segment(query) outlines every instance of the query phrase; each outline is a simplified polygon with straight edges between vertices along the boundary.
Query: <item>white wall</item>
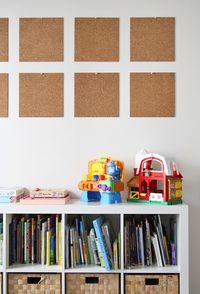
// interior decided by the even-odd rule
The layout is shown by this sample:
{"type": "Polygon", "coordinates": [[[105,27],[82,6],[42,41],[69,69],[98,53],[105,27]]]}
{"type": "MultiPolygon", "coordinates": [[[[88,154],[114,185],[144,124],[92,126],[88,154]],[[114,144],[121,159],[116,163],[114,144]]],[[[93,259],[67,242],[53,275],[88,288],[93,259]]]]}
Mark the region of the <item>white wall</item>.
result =
{"type": "Polygon", "coordinates": [[[200,244],[200,237],[199,228],[200,218],[199,214],[200,202],[198,181],[200,177],[200,158],[199,153],[200,145],[198,128],[200,121],[199,114],[200,102],[199,98],[200,38],[200,23],[199,12],[200,6],[197,0],[169,0],[165,1],[155,0],[83,0],[74,0],[70,1],[62,0],[31,0],[0,0],[0,17],[10,17],[10,63],[0,63],[0,72],[6,72],[10,73],[9,118],[0,119],[0,185],[23,185],[27,187],[67,187],[78,195],[77,183],[87,171],[87,161],[99,156],[108,155],[125,161],[126,171],[126,180],[131,177],[134,163],[135,153],[142,148],[175,158],[184,177],[184,199],[190,206],[190,294],[199,294],[199,274],[200,256],[199,252],[200,244]],[[129,75],[130,71],[146,71],[152,72],[159,71],[176,71],[176,118],[129,118],[129,75]],[[168,63],[130,63],[129,44],[129,16],[176,16],[176,62],[168,63]],[[109,16],[120,17],[120,47],[121,53],[120,62],[112,63],[73,63],[74,39],[73,35],[74,25],[73,21],[75,16],[109,16]],[[65,117],[52,119],[44,118],[18,118],[18,72],[65,72],[65,117]],[[120,72],[120,118],[73,118],[73,111],[73,73],[82,72],[120,72]],[[65,17],[65,63],[19,63],[18,38],[18,17],[50,17],[65,17]]]}

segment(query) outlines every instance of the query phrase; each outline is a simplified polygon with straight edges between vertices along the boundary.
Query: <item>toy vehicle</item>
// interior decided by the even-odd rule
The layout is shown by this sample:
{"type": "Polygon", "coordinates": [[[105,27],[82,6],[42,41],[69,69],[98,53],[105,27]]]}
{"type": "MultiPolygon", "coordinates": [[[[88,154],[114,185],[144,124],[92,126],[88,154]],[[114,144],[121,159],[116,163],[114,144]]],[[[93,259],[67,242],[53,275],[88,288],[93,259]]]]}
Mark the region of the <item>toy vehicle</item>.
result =
{"type": "Polygon", "coordinates": [[[129,195],[127,200],[130,202],[154,203],[161,204],[177,204],[182,203],[182,180],[183,178],[181,174],[177,169],[176,164],[160,155],[153,153],[148,153],[144,151],[136,155],[136,166],[134,169],[134,176],[128,181],[127,185],[129,188],[129,195]]]}
{"type": "Polygon", "coordinates": [[[79,189],[83,191],[81,197],[81,201],[85,202],[90,201],[100,201],[105,204],[116,203],[121,203],[121,196],[120,191],[124,191],[123,174],[123,162],[116,160],[112,160],[106,157],[101,157],[94,160],[89,161],[88,168],[88,174],[84,176],[82,181],[80,181],[78,185],[79,189]]]}

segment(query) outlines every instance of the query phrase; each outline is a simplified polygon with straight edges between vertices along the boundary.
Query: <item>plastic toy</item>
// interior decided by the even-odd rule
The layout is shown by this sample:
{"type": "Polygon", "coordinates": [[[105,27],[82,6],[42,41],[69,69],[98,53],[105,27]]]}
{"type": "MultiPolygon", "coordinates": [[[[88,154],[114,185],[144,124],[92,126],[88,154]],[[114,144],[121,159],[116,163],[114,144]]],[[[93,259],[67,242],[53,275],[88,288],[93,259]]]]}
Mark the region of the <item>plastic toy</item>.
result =
{"type": "Polygon", "coordinates": [[[142,151],[136,155],[136,166],[134,169],[134,176],[128,181],[127,185],[129,188],[129,195],[127,200],[130,202],[138,202],[147,203],[166,204],[166,205],[173,204],[177,204],[182,203],[182,175],[178,170],[175,163],[172,161],[168,160],[162,156],[154,153],[147,153],[146,151],[142,151]]]}
{"type": "Polygon", "coordinates": [[[123,174],[123,162],[118,160],[112,160],[106,157],[102,157],[97,159],[89,161],[88,168],[88,174],[84,176],[82,181],[79,182],[78,186],[81,191],[82,189],[81,201],[85,202],[89,201],[99,201],[104,204],[119,203],[121,202],[121,196],[120,191],[124,191],[123,174]]]}

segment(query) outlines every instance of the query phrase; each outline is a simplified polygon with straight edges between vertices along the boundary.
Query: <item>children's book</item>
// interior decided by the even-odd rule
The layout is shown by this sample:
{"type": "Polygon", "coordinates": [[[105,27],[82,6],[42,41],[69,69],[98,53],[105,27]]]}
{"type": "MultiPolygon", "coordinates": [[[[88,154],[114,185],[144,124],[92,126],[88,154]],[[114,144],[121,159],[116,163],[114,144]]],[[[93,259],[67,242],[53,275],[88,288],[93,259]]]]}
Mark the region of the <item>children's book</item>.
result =
{"type": "Polygon", "coordinates": [[[32,198],[28,196],[20,199],[20,204],[37,205],[61,205],[65,204],[70,200],[70,196],[68,196],[60,198],[56,197],[48,198],[32,198]]]}
{"type": "Polygon", "coordinates": [[[34,189],[36,190],[31,190],[30,193],[30,197],[37,198],[43,198],[47,197],[47,198],[49,197],[58,198],[56,197],[60,198],[65,197],[69,194],[67,190],[65,189],[34,189]]]}
{"type": "Polygon", "coordinates": [[[155,233],[154,232],[152,237],[151,235],[151,239],[153,246],[156,258],[157,264],[158,267],[162,267],[163,265],[162,261],[161,254],[159,246],[157,234],[155,233]]]}
{"type": "Polygon", "coordinates": [[[93,219],[93,223],[95,231],[99,244],[99,245],[101,249],[102,256],[105,266],[106,270],[108,270],[108,272],[111,268],[110,260],[108,254],[108,250],[106,246],[106,244],[102,230],[103,221],[103,217],[101,216],[94,220],[93,219]]]}

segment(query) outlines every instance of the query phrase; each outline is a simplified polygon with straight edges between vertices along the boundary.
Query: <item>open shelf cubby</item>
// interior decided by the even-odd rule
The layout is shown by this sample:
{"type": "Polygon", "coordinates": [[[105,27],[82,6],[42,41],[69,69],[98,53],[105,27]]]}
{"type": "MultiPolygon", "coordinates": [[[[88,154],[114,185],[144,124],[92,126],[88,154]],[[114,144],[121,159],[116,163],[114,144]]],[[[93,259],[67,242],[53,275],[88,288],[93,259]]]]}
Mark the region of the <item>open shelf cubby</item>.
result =
{"type": "Polygon", "coordinates": [[[110,279],[111,275],[119,281],[119,288],[115,293],[126,293],[126,275],[177,275],[179,283],[179,294],[188,294],[188,206],[185,204],[172,206],[132,204],[126,203],[107,205],[102,205],[98,202],[92,203],[81,203],[79,200],[73,199],[66,205],[34,205],[2,204],[0,208],[0,220],[3,224],[3,247],[2,264],[0,266],[2,293],[8,293],[7,290],[9,275],[14,274],[47,275],[60,274],[61,279],[60,288],[60,292],[54,293],[70,293],[70,289],[66,283],[77,274],[77,278],[83,276],[84,281],[97,281],[103,277],[110,279]],[[132,217],[138,219],[144,219],[154,215],[159,215],[168,236],[170,235],[170,220],[172,219],[176,222],[177,264],[170,264],[160,267],[155,263],[150,266],[143,266],[139,265],[133,266],[127,266],[125,262],[126,258],[125,232],[126,220],[132,217]],[[14,218],[24,218],[26,220],[29,216],[33,217],[37,220],[38,215],[48,218],[53,215],[53,219],[57,217],[60,224],[60,239],[61,263],[51,265],[41,264],[37,262],[33,263],[10,263],[11,246],[10,242],[13,237],[11,236],[10,225],[14,218]],[[90,264],[76,264],[76,266],[67,266],[66,260],[66,245],[67,239],[66,230],[67,226],[76,228],[76,218],[79,226],[78,230],[80,235],[80,222],[83,217],[88,234],[93,227],[93,221],[102,215],[104,221],[110,223],[114,239],[120,239],[118,249],[120,260],[117,268],[113,268],[109,271],[100,265],[90,264]]]}

